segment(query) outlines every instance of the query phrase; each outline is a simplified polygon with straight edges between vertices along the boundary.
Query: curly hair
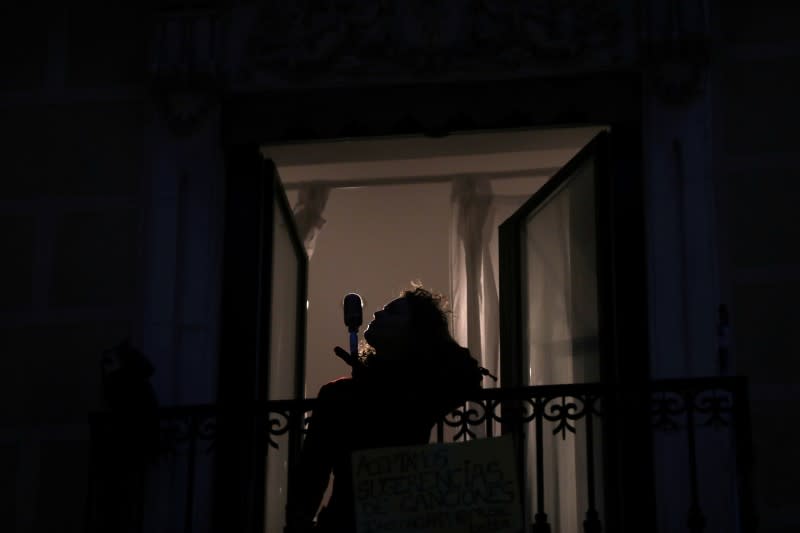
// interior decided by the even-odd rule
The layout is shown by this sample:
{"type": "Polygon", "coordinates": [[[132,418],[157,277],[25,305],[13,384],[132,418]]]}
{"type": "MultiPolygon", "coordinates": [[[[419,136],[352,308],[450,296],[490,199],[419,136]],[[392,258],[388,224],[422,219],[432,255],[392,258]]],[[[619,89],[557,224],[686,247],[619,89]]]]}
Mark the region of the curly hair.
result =
{"type": "Polygon", "coordinates": [[[418,347],[439,346],[455,342],[450,333],[449,327],[447,302],[444,295],[427,290],[421,284],[413,283],[411,289],[405,290],[399,295],[408,302],[412,330],[417,332],[417,343],[418,347]]]}
{"type": "Polygon", "coordinates": [[[400,297],[408,301],[412,335],[410,351],[403,360],[383,360],[378,352],[368,345],[360,354],[359,363],[354,366],[353,377],[379,383],[398,380],[415,384],[420,394],[428,394],[439,398],[439,416],[443,416],[480,388],[484,372],[467,348],[460,346],[450,333],[448,318],[449,311],[444,296],[426,289],[419,283],[412,283],[412,287],[401,292],[400,297]]]}
{"type": "MultiPolygon", "coordinates": [[[[418,282],[412,282],[411,287],[400,292],[398,297],[404,299],[408,302],[410,323],[413,334],[412,344],[414,348],[413,353],[408,354],[410,360],[416,360],[423,359],[429,364],[434,362],[437,354],[461,348],[450,333],[448,316],[450,312],[446,298],[443,294],[426,289],[418,282]]],[[[377,354],[373,348],[364,342],[360,351],[360,359],[365,363],[369,364],[369,360],[377,354]]]]}

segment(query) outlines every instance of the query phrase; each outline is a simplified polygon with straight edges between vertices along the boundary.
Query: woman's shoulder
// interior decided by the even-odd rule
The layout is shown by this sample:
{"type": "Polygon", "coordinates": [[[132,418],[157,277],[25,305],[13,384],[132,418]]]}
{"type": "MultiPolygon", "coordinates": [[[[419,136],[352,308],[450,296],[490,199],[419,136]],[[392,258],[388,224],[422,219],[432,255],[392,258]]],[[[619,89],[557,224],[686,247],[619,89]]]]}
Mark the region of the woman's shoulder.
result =
{"type": "Polygon", "coordinates": [[[354,389],[356,385],[351,377],[340,377],[327,383],[320,388],[318,394],[318,398],[324,398],[334,396],[339,396],[348,393],[354,389]]]}

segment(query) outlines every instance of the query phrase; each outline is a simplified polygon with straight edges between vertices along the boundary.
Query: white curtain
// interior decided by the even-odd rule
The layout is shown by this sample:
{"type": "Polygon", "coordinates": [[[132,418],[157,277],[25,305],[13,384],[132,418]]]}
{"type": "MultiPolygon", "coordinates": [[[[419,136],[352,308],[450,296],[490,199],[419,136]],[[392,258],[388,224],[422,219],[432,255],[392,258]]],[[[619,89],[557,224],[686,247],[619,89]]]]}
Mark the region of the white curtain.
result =
{"type": "Polygon", "coordinates": [[[326,221],[322,216],[330,193],[330,188],[321,183],[310,183],[303,186],[299,191],[297,202],[293,209],[295,220],[299,235],[302,240],[309,258],[313,255],[316,240],[326,221]]]}
{"type": "MultiPolygon", "coordinates": [[[[529,373],[528,383],[532,385],[564,384],[596,381],[599,377],[598,332],[594,195],[594,181],[591,165],[585,165],[577,170],[569,185],[554,195],[527,220],[525,227],[525,325],[527,336],[524,364],[529,373]]],[[[552,428],[545,424],[544,451],[545,505],[553,531],[581,532],[582,515],[586,510],[586,440],[585,429],[581,420],[575,433],[552,435],[552,428]]],[[[535,480],[535,444],[528,442],[528,480],[535,480]]],[[[601,466],[599,439],[595,438],[596,467],[601,466]]],[[[535,491],[531,491],[531,506],[535,511],[535,491]]],[[[596,420],[595,437],[600,434],[600,423],[596,420]]],[[[603,479],[598,469],[596,479],[603,479]]]]}
{"type": "Polygon", "coordinates": [[[524,194],[498,195],[493,192],[489,179],[457,178],[453,182],[451,196],[450,262],[451,300],[453,315],[453,336],[460,344],[467,346],[482,365],[498,378],[497,383],[489,378],[484,380],[484,387],[500,386],[499,321],[499,266],[498,229],[501,223],[514,213],[541,184],[537,182],[525,184],[531,188],[524,194]]]}
{"type": "MultiPolygon", "coordinates": [[[[543,205],[527,220],[524,241],[526,296],[524,325],[527,341],[523,363],[529,370],[526,383],[533,385],[595,381],[597,377],[597,318],[593,180],[590,164],[579,169],[568,187],[562,190],[543,205]]],[[[451,290],[454,338],[467,347],[493,374],[499,375],[498,259],[497,227],[534,192],[535,186],[527,195],[495,196],[488,180],[460,178],[453,181],[451,200],[451,290]]],[[[586,508],[585,475],[585,432],[580,426],[576,434],[554,435],[550,426],[544,436],[546,510],[554,531],[579,532],[586,508]]],[[[530,484],[535,478],[535,438],[528,441],[528,480],[529,508],[535,512],[535,487],[530,484]]],[[[601,465],[600,456],[595,456],[595,466],[601,465]]],[[[595,435],[599,435],[599,424],[596,420],[595,435]]]]}
{"type": "MultiPolygon", "coordinates": [[[[530,220],[526,228],[527,300],[528,359],[526,366],[529,370],[529,384],[544,385],[573,382],[572,335],[569,229],[569,199],[567,194],[562,193],[553,199],[530,220]]],[[[571,434],[566,441],[554,436],[545,424],[544,438],[545,502],[553,531],[578,532],[578,519],[576,475],[575,439],[571,434]]],[[[535,480],[535,443],[529,442],[528,449],[529,480],[535,480]]],[[[534,491],[530,491],[532,508],[535,509],[534,491]]]]}
{"type": "MultiPolygon", "coordinates": [[[[496,230],[492,190],[488,179],[470,178],[454,178],[451,195],[451,236],[450,240],[451,294],[453,317],[453,336],[461,344],[467,346],[480,363],[494,375],[499,377],[499,342],[498,291],[490,244],[493,234],[496,230]]],[[[485,380],[484,386],[492,386],[492,380],[485,380]]]]}

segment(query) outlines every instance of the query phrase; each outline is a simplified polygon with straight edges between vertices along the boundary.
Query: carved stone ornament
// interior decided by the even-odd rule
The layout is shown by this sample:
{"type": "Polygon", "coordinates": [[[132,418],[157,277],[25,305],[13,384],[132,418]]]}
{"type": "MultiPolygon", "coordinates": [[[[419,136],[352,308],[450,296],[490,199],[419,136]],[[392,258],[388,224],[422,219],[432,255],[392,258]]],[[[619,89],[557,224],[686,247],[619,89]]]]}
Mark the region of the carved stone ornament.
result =
{"type": "Polygon", "coordinates": [[[178,137],[187,137],[200,130],[215,109],[219,107],[221,89],[216,79],[212,78],[194,77],[189,80],[177,79],[158,79],[153,86],[153,99],[159,113],[166,123],[171,132],[178,137]]]}
{"type": "Polygon", "coordinates": [[[685,105],[690,103],[703,93],[705,86],[705,75],[709,60],[709,48],[707,43],[702,40],[686,40],[679,44],[673,43],[664,43],[660,45],[651,45],[647,54],[649,77],[653,90],[665,103],[673,105],[685,105]]]}
{"type": "Polygon", "coordinates": [[[543,0],[454,0],[432,2],[428,0],[299,0],[295,1],[263,0],[247,46],[247,74],[289,84],[322,81],[367,81],[372,79],[439,78],[443,76],[512,75],[535,71],[581,70],[585,68],[619,63],[631,50],[624,50],[624,34],[633,32],[632,11],[628,2],[609,2],[601,0],[543,0]]]}
{"type": "Polygon", "coordinates": [[[650,87],[663,102],[672,105],[687,105],[696,99],[704,90],[707,68],[710,61],[710,40],[707,7],[704,0],[692,2],[661,2],[657,0],[651,0],[647,6],[644,27],[644,59],[650,87]]]}
{"type": "Polygon", "coordinates": [[[219,15],[215,10],[184,10],[177,8],[162,12],[156,19],[154,35],[154,55],[151,70],[154,103],[170,129],[176,136],[189,136],[200,129],[212,112],[219,104],[222,84],[219,65],[219,52],[220,34],[218,21],[219,15]]]}

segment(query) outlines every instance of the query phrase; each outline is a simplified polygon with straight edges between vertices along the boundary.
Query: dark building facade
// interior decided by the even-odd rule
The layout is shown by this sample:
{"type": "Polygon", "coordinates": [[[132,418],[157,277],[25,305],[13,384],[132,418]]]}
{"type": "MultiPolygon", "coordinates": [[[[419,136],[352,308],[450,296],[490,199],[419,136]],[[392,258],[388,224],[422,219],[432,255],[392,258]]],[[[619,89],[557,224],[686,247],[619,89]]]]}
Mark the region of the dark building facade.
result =
{"type": "Polygon", "coordinates": [[[83,3],[44,10],[35,6],[2,8],[3,75],[0,85],[4,170],[0,186],[0,231],[4,245],[1,324],[3,410],[0,419],[0,526],[5,531],[80,531],[86,528],[90,437],[86,413],[105,409],[101,353],[128,338],[152,360],[156,369],[152,381],[162,406],[215,403],[224,356],[223,265],[233,249],[224,223],[232,208],[225,201],[236,166],[265,143],[410,135],[442,136],[462,131],[540,128],[587,124],[609,126],[612,142],[612,204],[616,207],[613,275],[628,282],[615,285],[613,376],[624,381],[740,374],[748,379],[754,450],[753,490],[760,532],[794,531],[798,525],[797,467],[791,458],[798,441],[795,323],[800,292],[799,226],[794,207],[800,169],[793,155],[799,45],[794,32],[795,9],[767,2],[756,9],[725,2],[587,1],[568,2],[160,2],[131,6],[83,3]]]}

